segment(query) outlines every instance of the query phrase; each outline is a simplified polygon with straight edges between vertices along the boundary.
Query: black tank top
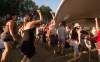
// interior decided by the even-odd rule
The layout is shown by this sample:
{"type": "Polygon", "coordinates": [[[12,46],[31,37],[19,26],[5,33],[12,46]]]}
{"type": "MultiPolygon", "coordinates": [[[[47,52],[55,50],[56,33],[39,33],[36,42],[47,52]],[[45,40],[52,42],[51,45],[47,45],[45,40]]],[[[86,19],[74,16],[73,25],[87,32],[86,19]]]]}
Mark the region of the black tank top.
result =
{"type": "Polygon", "coordinates": [[[72,31],[71,38],[73,40],[78,40],[78,34],[76,30],[76,29],[75,27],[72,31]]]}
{"type": "Polygon", "coordinates": [[[33,42],[34,41],[35,31],[35,27],[33,27],[33,28],[25,30],[24,31],[23,41],[32,41],[33,42]]]}

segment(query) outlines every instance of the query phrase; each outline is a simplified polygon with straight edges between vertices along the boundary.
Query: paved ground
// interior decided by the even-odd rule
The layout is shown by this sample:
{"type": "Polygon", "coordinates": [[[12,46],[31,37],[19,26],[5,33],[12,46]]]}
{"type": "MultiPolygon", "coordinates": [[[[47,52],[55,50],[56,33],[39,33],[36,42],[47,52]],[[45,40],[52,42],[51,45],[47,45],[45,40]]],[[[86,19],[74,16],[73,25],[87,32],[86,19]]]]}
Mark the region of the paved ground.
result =
{"type": "MultiPolygon", "coordinates": [[[[60,55],[56,54],[55,56],[52,55],[52,51],[50,50],[44,49],[46,48],[40,48],[40,47],[36,49],[36,53],[32,59],[32,62],[98,62],[98,60],[97,51],[94,51],[90,52],[90,54],[87,52],[82,54],[81,58],[75,61],[73,61],[73,56],[72,58],[73,53],[72,55],[72,49],[69,49],[67,48],[64,55],[60,55]]],[[[13,49],[9,58],[9,61],[7,62],[20,62],[20,60],[22,56],[19,50],[20,49],[13,49]]]]}

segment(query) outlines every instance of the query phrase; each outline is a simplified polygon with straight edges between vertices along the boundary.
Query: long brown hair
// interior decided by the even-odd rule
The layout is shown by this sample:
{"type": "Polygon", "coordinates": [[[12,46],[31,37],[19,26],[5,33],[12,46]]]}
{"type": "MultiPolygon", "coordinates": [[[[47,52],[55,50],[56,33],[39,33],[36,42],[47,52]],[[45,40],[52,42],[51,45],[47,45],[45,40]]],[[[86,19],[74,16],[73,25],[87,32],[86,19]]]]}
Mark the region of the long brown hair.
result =
{"type": "Polygon", "coordinates": [[[26,14],[24,17],[24,25],[26,25],[30,20],[30,15],[26,14]]]}

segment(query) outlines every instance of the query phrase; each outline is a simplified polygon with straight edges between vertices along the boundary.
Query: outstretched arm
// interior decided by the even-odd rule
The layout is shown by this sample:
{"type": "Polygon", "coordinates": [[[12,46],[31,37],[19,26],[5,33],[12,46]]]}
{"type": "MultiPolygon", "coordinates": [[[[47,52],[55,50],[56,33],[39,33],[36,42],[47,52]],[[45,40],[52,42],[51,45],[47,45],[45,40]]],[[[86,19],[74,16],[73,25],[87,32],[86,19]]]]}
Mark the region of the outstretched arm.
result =
{"type": "Polygon", "coordinates": [[[95,18],[96,30],[98,31],[99,30],[98,26],[98,22],[97,18],[95,18]]]}
{"type": "Polygon", "coordinates": [[[33,21],[33,24],[37,24],[43,21],[43,17],[40,10],[37,10],[38,13],[40,18],[38,19],[40,20],[33,21]]]}
{"type": "Polygon", "coordinates": [[[55,21],[55,17],[53,12],[51,10],[50,14],[51,13],[53,20],[52,18],[51,23],[55,25],[56,24],[55,21]]]}
{"type": "Polygon", "coordinates": [[[38,13],[40,18],[39,20],[42,21],[43,19],[42,15],[40,10],[37,10],[38,13]]]}
{"type": "Polygon", "coordinates": [[[10,34],[12,37],[15,42],[16,40],[16,38],[14,34],[13,29],[14,23],[10,22],[8,22],[8,26],[10,34]]]}
{"type": "Polygon", "coordinates": [[[53,21],[55,17],[52,11],[50,12],[51,14],[53,19],[53,21]]]}

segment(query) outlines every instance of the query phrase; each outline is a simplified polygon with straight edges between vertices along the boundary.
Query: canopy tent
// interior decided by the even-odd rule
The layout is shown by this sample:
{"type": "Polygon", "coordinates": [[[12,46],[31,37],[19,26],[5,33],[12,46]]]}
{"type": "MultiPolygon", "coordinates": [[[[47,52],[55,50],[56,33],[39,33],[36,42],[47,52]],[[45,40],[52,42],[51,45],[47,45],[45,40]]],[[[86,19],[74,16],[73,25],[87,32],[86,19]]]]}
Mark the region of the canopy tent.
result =
{"type": "Polygon", "coordinates": [[[100,17],[100,7],[99,9],[100,4],[100,0],[62,0],[61,4],[60,5],[57,10],[55,19],[57,23],[58,22],[61,21],[65,19],[72,19],[85,18],[91,18],[100,17]]]}

